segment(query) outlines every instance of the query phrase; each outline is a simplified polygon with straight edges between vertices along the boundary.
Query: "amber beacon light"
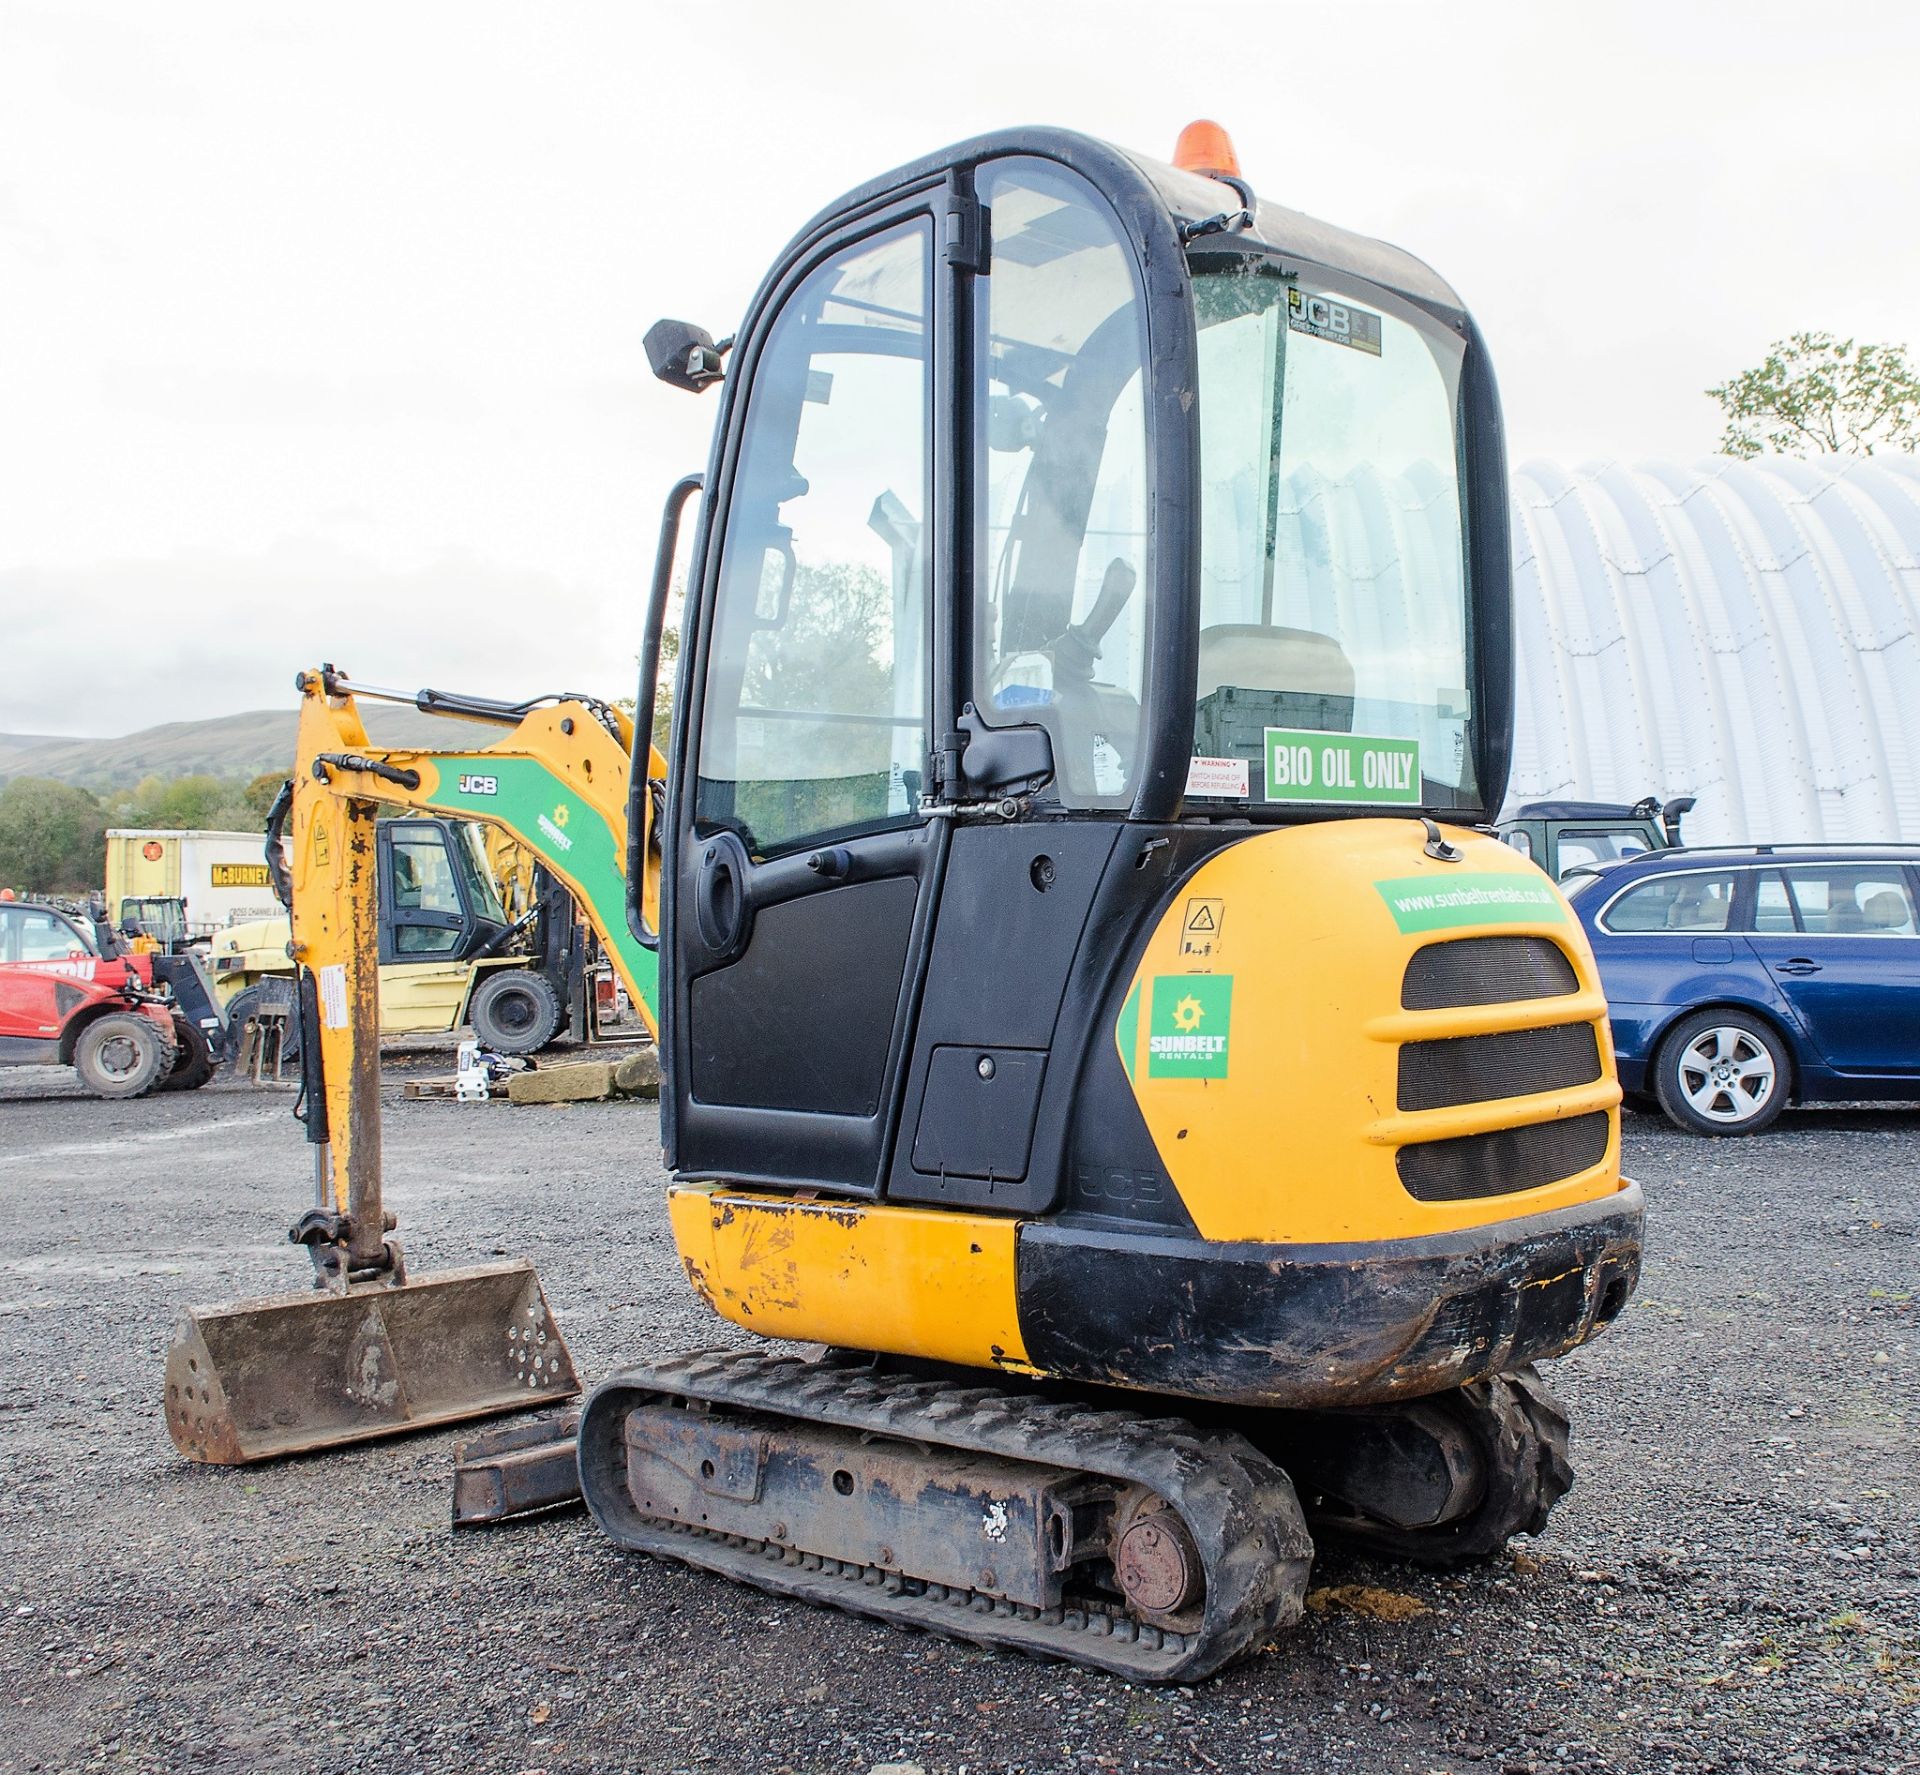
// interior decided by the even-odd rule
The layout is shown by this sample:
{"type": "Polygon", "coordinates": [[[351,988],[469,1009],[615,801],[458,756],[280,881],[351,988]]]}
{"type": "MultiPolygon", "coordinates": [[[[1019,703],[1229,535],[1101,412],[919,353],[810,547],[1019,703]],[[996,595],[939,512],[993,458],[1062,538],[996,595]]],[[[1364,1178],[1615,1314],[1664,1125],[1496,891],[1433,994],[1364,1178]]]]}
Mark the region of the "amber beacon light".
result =
{"type": "Polygon", "coordinates": [[[1222,126],[1210,120],[1200,119],[1190,123],[1180,131],[1172,162],[1178,169],[1216,178],[1241,178],[1241,168],[1230,138],[1222,126]]]}

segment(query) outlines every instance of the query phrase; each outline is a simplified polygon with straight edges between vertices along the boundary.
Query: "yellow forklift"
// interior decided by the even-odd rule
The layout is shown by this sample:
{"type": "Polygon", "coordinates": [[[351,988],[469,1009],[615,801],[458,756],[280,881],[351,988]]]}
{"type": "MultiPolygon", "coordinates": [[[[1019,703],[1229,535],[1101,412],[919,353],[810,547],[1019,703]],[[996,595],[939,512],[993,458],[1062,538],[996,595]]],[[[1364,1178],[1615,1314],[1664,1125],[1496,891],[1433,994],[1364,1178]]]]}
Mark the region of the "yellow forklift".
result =
{"type": "MultiPolygon", "coordinates": [[[[544,865],[494,827],[471,819],[423,816],[380,820],[374,836],[379,902],[379,1027],[384,1035],[449,1032],[470,1024],[481,1047],[511,1056],[537,1053],[556,1041],[587,1042],[598,1034],[599,983],[612,978],[596,931],[544,865]]],[[[283,1032],[276,1058],[287,1067],[299,1064],[298,1022],[287,1018],[296,996],[289,919],[283,917],[228,927],[214,934],[209,957],[214,980],[235,1030],[273,1011],[283,1032]]]]}
{"type": "MultiPolygon", "coordinates": [[[[1416,259],[1255,197],[1221,131],[1198,125],[1167,165],[1056,129],[972,139],[873,181],[822,212],[780,255],[731,340],[662,321],[646,343],[663,381],[721,395],[709,468],[670,496],[644,634],[635,732],[645,735],[680,513],[701,485],[654,896],[629,868],[629,931],[656,956],[670,1217],[689,1284],[712,1311],[778,1345],[655,1359],[608,1377],[587,1398],[566,1468],[616,1542],[781,1594],[1151,1681],[1203,1677],[1301,1614],[1314,1540],[1334,1536],[1423,1562],[1475,1559],[1542,1525],[1569,1482],[1566,1417],[1531,1366],[1594,1337],[1627,1303],[1640,1266],[1641,1195],[1619,1175],[1618,1096],[1593,958],[1553,884],[1485,828],[1507,780],[1512,714],[1507,496],[1501,420],[1488,351],[1460,297],[1416,259]]],[[[360,1008],[371,1002],[372,904],[340,853],[401,757],[337,753],[296,788],[294,866],[333,883],[295,934],[305,979],[347,969],[336,1032],[319,985],[323,1100],[336,1130],[377,1142],[377,1080],[360,1008]]],[[[335,1268],[364,1299],[382,1289],[380,1229],[343,1197],[328,1230],[335,1268]]],[[[352,714],[324,673],[305,676],[303,731],[352,714]]],[[[645,844],[649,772],[633,769],[625,842],[645,844]]],[[[503,1479],[497,1512],[540,1497],[503,1479]]]]}

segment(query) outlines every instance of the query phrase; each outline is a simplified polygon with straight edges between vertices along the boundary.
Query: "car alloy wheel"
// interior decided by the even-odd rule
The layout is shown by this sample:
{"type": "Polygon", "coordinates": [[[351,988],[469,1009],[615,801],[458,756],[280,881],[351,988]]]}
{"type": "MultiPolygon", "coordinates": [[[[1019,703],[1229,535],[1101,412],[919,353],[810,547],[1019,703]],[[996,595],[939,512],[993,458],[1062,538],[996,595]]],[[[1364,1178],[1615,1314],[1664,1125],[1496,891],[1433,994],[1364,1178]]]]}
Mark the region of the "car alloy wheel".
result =
{"type": "Polygon", "coordinates": [[[1700,1031],[1686,1042],[1675,1063],[1676,1079],[1682,1096],[1696,1113],[1709,1122],[1735,1127],[1751,1122],[1767,1109],[1780,1082],[1774,1054],[1749,1030],[1737,1025],[1717,1025],[1700,1031]]]}

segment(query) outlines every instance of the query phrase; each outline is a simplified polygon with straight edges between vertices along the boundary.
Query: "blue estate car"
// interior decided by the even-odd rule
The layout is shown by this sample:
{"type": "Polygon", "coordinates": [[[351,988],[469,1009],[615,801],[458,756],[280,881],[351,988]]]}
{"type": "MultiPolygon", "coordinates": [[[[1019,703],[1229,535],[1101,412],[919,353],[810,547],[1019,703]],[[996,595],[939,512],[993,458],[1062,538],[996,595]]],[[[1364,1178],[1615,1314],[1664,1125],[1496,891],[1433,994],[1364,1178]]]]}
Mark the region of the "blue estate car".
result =
{"type": "Polygon", "coordinates": [[[1658,851],[1577,871],[1562,884],[1592,943],[1609,1006],[1621,1084],[1626,1093],[1652,1095],[1675,1124],[1698,1133],[1752,1133],[1770,1125],[1789,1101],[1920,1099],[1920,846],[1773,846],[1658,851]]]}

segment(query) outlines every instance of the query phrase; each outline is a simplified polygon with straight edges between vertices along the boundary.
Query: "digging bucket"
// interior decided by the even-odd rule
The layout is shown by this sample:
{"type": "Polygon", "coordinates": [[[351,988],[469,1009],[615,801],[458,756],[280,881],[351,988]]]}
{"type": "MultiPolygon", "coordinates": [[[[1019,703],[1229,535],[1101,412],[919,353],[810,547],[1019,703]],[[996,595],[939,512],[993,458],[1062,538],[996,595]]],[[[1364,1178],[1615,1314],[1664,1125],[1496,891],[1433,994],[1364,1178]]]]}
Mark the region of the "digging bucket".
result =
{"type": "Polygon", "coordinates": [[[531,1263],[519,1260],[442,1272],[391,1286],[361,1286],[344,1293],[311,1290],[219,1306],[188,1309],[175,1327],[166,1367],[164,1413],[175,1446],[189,1460],[217,1464],[245,1464],[488,1416],[551,1405],[575,1397],[581,1386],[531,1263]]]}

